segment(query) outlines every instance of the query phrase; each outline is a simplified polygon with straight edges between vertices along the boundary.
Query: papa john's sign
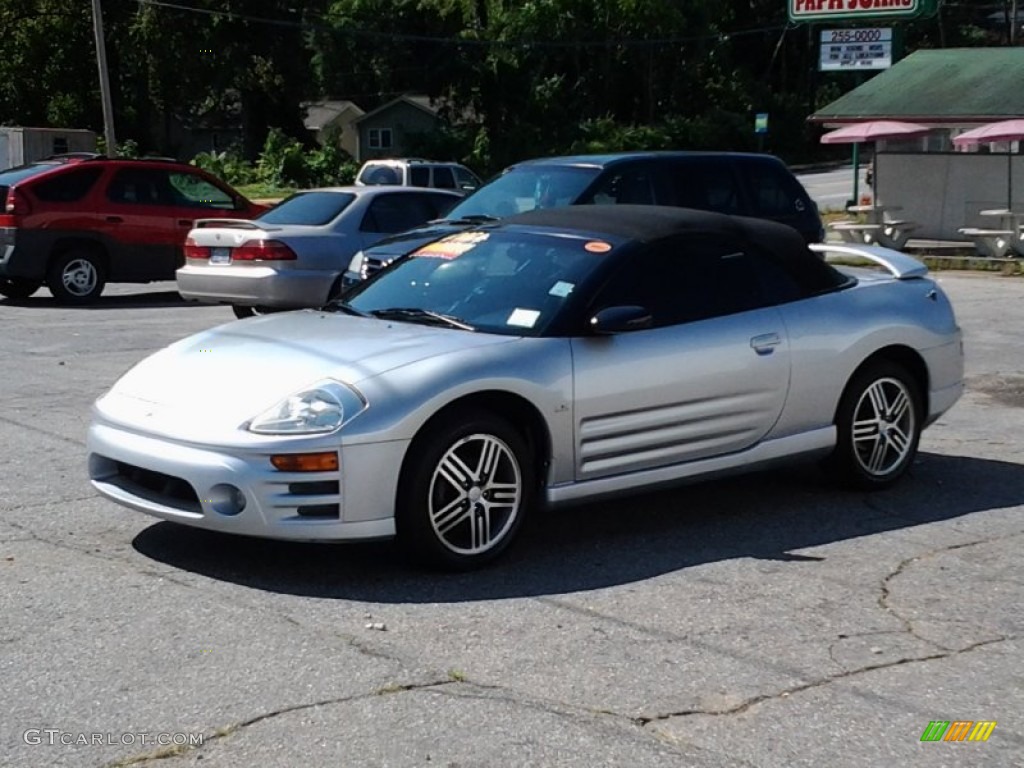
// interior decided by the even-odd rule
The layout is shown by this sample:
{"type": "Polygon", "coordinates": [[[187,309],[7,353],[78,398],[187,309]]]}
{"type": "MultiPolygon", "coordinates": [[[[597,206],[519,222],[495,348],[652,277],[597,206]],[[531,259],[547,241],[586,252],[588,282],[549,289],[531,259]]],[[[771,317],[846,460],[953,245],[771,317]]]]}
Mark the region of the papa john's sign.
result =
{"type": "Polygon", "coordinates": [[[843,20],[858,21],[885,18],[915,18],[933,15],[937,9],[938,0],[789,0],[788,15],[790,20],[794,22],[821,21],[839,21],[843,20]]]}

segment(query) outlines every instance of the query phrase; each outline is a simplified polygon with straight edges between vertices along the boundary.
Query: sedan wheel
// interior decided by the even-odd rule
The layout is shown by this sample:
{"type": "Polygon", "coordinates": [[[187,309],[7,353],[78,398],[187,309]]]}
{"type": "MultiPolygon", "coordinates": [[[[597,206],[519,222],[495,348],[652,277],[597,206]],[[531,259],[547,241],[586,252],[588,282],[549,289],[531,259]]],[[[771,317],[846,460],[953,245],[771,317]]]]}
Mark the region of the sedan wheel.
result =
{"type": "Polygon", "coordinates": [[[478,566],[495,558],[507,547],[520,527],[532,499],[533,477],[531,457],[522,437],[504,421],[482,411],[473,411],[439,425],[414,443],[401,478],[396,522],[400,543],[417,559],[430,565],[462,570],[478,566]]]}
{"type": "Polygon", "coordinates": [[[33,295],[42,286],[42,281],[19,278],[0,278],[0,295],[13,299],[24,299],[33,295]]]}
{"type": "Polygon", "coordinates": [[[237,319],[243,319],[259,315],[268,314],[283,310],[278,310],[263,306],[254,306],[232,305],[232,310],[237,319]]]}
{"type": "Polygon", "coordinates": [[[101,264],[96,255],[86,251],[73,250],[58,256],[50,265],[47,276],[47,284],[56,299],[60,302],[82,304],[91,302],[99,297],[105,284],[105,278],[101,264]]]}
{"type": "Polygon", "coordinates": [[[837,421],[838,445],[830,461],[833,469],[846,481],[865,489],[885,487],[895,482],[907,471],[916,453],[920,437],[922,408],[916,382],[901,366],[891,363],[879,363],[856,375],[845,392],[838,411],[837,421]]]}

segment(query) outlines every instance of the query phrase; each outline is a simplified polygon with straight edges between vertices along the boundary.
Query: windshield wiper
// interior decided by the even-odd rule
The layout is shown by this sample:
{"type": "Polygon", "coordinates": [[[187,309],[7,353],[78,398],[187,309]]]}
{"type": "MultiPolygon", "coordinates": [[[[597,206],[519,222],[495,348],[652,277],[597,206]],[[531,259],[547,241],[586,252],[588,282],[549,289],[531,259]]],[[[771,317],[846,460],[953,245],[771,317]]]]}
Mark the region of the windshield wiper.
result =
{"type": "Polygon", "coordinates": [[[408,308],[387,308],[370,311],[372,316],[382,319],[393,319],[409,321],[424,321],[434,324],[457,328],[462,330],[475,331],[473,326],[456,317],[428,310],[410,307],[408,308]]]}
{"type": "Polygon", "coordinates": [[[468,214],[454,218],[444,218],[430,221],[428,224],[475,224],[497,221],[501,218],[488,214],[468,214]]]}
{"type": "Polygon", "coordinates": [[[369,317],[369,314],[357,309],[348,303],[339,299],[334,299],[320,309],[323,311],[340,311],[352,315],[360,317],[369,317]]]}

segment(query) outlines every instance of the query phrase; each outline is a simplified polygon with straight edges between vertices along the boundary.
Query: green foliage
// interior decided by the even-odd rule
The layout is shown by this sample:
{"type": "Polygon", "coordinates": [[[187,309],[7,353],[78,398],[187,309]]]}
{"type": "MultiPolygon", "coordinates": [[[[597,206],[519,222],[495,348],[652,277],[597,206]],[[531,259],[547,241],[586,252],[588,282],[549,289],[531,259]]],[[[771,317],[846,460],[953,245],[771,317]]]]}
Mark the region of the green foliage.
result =
{"type": "Polygon", "coordinates": [[[192,159],[191,163],[209,172],[234,186],[249,184],[255,179],[255,172],[251,164],[244,160],[236,149],[219,152],[203,152],[198,154],[192,159]]]}
{"type": "MultiPolygon", "coordinates": [[[[132,139],[128,139],[118,142],[114,156],[120,158],[137,158],[142,156],[140,150],[138,143],[132,139]]],[[[97,136],[97,153],[104,155],[108,154],[105,136],[101,134],[97,136]]]]}
{"type": "MultiPolygon", "coordinates": [[[[308,152],[294,136],[305,137],[300,102],[322,98],[350,98],[367,112],[403,93],[428,93],[445,101],[454,128],[418,139],[415,153],[461,161],[486,175],[525,157],[575,151],[670,147],[756,149],[752,114],[763,111],[772,114],[765,148],[790,157],[823,151],[806,125],[807,112],[856,85],[849,73],[816,73],[816,42],[807,29],[788,27],[776,0],[531,0],[524,2],[480,0],[205,0],[201,3],[152,5],[131,0],[102,0],[117,132],[160,154],[177,154],[183,125],[241,126],[244,139],[236,152],[200,161],[218,165],[224,177],[278,184],[320,184],[347,181],[353,168],[335,144],[308,152]],[[253,169],[242,162],[260,158],[253,169]]],[[[102,129],[90,4],[65,0],[1,0],[0,11],[0,121],[11,124],[102,129]]],[[[1010,25],[988,22],[989,6],[949,3],[933,18],[900,22],[907,49],[1012,44],[1010,25]]]]}
{"type": "Polygon", "coordinates": [[[284,134],[280,128],[272,127],[267,134],[262,151],[256,164],[256,179],[261,182],[276,186],[294,185],[303,186],[308,182],[304,159],[304,152],[301,142],[284,134]]]}

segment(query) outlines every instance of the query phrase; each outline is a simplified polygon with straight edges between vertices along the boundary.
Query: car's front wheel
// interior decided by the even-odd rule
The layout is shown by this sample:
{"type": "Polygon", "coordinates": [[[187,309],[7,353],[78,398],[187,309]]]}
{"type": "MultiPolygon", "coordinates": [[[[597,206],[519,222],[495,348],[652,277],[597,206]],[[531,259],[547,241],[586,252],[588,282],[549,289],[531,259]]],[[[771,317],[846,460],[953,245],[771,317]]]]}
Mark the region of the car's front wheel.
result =
{"type": "Polygon", "coordinates": [[[62,303],[84,304],[96,300],[101,294],[105,284],[105,275],[102,262],[95,253],[84,250],[74,249],[58,255],[50,264],[47,274],[47,285],[57,300],[62,303]]]}
{"type": "Polygon", "coordinates": [[[33,295],[42,286],[42,281],[19,278],[0,278],[0,295],[13,299],[24,299],[33,295]]]}
{"type": "Polygon", "coordinates": [[[532,503],[535,490],[532,456],[525,440],[508,422],[486,411],[474,409],[458,413],[432,426],[413,442],[400,478],[396,512],[398,541],[420,563],[448,569],[465,570],[479,566],[496,558],[511,543],[532,503]]]}
{"type": "Polygon", "coordinates": [[[904,367],[892,362],[885,361],[872,364],[857,373],[848,384],[837,411],[837,446],[826,466],[843,481],[863,489],[883,488],[895,483],[909,468],[916,454],[922,428],[922,402],[919,385],[904,367]]]}

